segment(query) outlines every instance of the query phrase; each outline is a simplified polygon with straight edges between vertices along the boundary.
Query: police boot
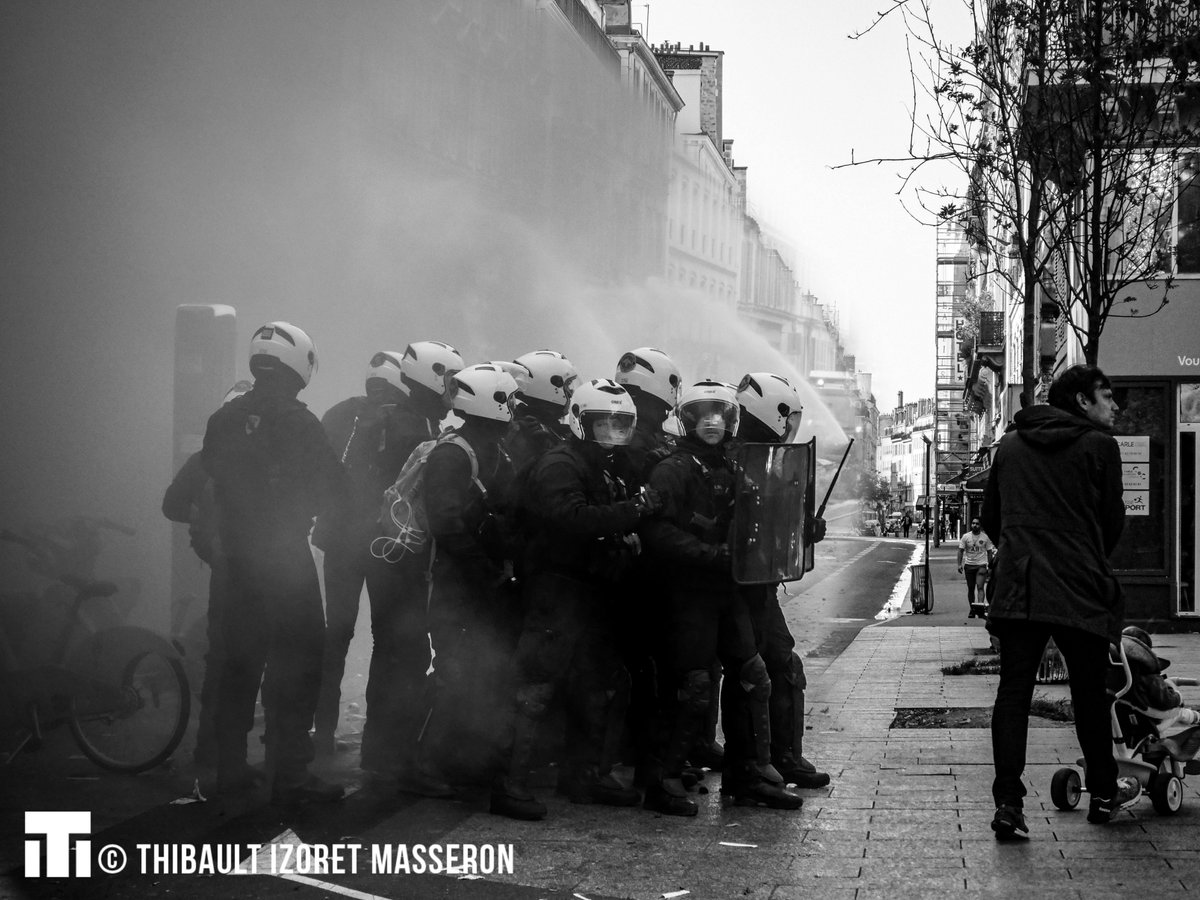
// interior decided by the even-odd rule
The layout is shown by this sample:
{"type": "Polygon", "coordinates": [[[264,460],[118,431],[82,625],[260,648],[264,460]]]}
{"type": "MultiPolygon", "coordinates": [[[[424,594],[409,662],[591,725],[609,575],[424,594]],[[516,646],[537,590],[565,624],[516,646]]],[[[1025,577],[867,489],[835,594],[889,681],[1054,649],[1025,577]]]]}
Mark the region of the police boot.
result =
{"type": "Polygon", "coordinates": [[[722,795],[731,796],[736,806],[764,806],[768,808],[794,810],[802,806],[803,798],[788,789],[781,775],[770,765],[762,766],[753,762],[744,762],[737,765],[734,771],[728,773],[730,784],[722,786],[722,795]]]}
{"type": "Polygon", "coordinates": [[[698,805],[687,796],[687,792],[679,778],[652,777],[646,789],[643,808],[667,815],[686,817],[696,816],[698,812],[698,805]]]}
{"type": "Polygon", "coordinates": [[[560,784],[560,788],[573,804],[597,804],[621,807],[635,806],[642,797],[637,790],[625,786],[610,772],[601,775],[599,766],[585,765],[572,768],[560,784]]]}
{"type": "Polygon", "coordinates": [[[492,789],[489,808],[491,813],[519,820],[537,821],[545,818],[547,814],[547,807],[536,799],[526,786],[506,775],[497,779],[492,789]]]}
{"type": "Polygon", "coordinates": [[[681,775],[684,757],[695,739],[696,727],[687,715],[682,715],[678,720],[667,743],[666,759],[652,761],[649,767],[643,807],[666,815],[685,816],[695,816],[698,812],[698,805],[689,798],[681,775]]]}
{"type": "Polygon", "coordinates": [[[696,725],[690,717],[685,714],[680,716],[672,730],[663,759],[650,762],[643,808],[669,815],[680,816],[695,816],[698,812],[698,805],[689,798],[681,776],[685,755],[695,741],[696,725]]]}
{"type": "MultiPolygon", "coordinates": [[[[532,716],[527,705],[523,705],[514,720],[512,743],[506,772],[495,780],[490,797],[490,811],[494,814],[522,820],[542,820],[547,814],[547,807],[536,799],[529,789],[527,784],[529,767],[537,734],[537,709],[532,716]]],[[[518,703],[522,703],[522,694],[518,691],[518,703]]]]}
{"type": "Polygon", "coordinates": [[[830,783],[830,774],[817,770],[814,764],[802,756],[795,757],[789,756],[782,757],[774,764],[786,783],[793,785],[798,788],[813,789],[825,787],[830,783]]]}
{"type": "Polygon", "coordinates": [[[793,652],[787,677],[773,679],[770,701],[771,759],[786,783],[793,784],[798,788],[813,789],[824,787],[830,783],[830,775],[820,771],[801,754],[805,728],[805,680],[801,659],[793,652]]]}
{"type": "Polygon", "coordinates": [[[400,761],[395,773],[395,788],[397,792],[438,799],[448,799],[457,796],[456,790],[425,762],[420,751],[420,745],[414,743],[401,749],[400,761]]]}
{"type": "Polygon", "coordinates": [[[724,748],[716,739],[716,735],[720,711],[720,695],[722,680],[722,670],[720,664],[714,664],[710,670],[710,678],[709,699],[704,721],[703,731],[696,741],[688,757],[689,762],[696,767],[709,769],[713,771],[721,771],[724,759],[724,748]]]}

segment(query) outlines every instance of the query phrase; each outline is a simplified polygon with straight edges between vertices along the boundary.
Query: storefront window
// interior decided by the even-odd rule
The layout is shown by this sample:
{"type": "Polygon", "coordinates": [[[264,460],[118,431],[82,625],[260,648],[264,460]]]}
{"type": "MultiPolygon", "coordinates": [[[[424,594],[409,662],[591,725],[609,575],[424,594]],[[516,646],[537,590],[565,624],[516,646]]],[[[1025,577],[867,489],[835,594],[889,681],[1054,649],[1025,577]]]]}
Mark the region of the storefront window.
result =
{"type": "Polygon", "coordinates": [[[1123,535],[1112,557],[1113,567],[1124,570],[1165,572],[1167,568],[1166,445],[1170,416],[1174,411],[1169,399],[1168,386],[1164,384],[1114,384],[1114,397],[1120,408],[1114,432],[1122,449],[1123,468],[1125,472],[1125,498],[1127,510],[1123,535]]]}

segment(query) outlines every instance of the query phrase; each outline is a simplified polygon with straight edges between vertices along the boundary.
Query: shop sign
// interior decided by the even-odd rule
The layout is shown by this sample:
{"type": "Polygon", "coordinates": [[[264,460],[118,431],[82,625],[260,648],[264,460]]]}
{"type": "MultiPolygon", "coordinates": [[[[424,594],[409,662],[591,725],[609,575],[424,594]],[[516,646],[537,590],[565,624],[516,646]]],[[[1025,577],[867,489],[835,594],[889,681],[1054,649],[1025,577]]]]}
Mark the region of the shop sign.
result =
{"type": "Polygon", "coordinates": [[[1116,435],[1122,459],[1123,497],[1127,516],[1149,516],[1149,475],[1150,463],[1149,436],[1127,435],[1116,435]]]}
{"type": "Polygon", "coordinates": [[[1122,463],[1123,475],[1123,487],[1125,491],[1149,490],[1149,463],[1122,463]]]}

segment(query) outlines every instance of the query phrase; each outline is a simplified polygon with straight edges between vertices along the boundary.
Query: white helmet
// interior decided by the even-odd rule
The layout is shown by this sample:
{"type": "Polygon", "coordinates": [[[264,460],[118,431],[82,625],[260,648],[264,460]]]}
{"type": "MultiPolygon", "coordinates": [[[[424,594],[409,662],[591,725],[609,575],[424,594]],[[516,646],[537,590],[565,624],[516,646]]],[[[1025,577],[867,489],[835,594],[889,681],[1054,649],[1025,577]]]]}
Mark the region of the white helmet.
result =
{"type": "Polygon", "coordinates": [[[573,392],[578,373],[574,365],[561,353],[551,350],[536,350],[517,357],[516,362],[527,368],[531,376],[528,383],[520,385],[525,398],[544,402],[565,413],[573,392]]]}
{"type": "Polygon", "coordinates": [[[666,404],[668,408],[673,408],[680,400],[681,376],[678,368],[671,358],[661,350],[647,347],[635,349],[624,354],[618,362],[614,380],[619,384],[636,387],[666,404]]]}
{"type": "Polygon", "coordinates": [[[528,367],[518,361],[497,361],[493,360],[486,364],[496,366],[511,375],[518,385],[518,390],[522,392],[532,379],[532,375],[528,367]]]}
{"type": "Polygon", "coordinates": [[[261,326],[253,335],[250,344],[250,367],[253,375],[261,371],[276,369],[280,363],[301,377],[304,387],[308,385],[317,367],[315,347],[310,337],[302,330],[286,322],[277,321],[261,326]]]}
{"type": "Polygon", "coordinates": [[[490,363],[484,363],[467,367],[449,377],[448,385],[452,409],[463,416],[470,416],[502,422],[510,422],[514,419],[512,405],[517,393],[518,387],[512,376],[497,366],[490,363]]]}
{"type": "Polygon", "coordinates": [[[632,439],[637,417],[636,407],[632,398],[624,387],[609,379],[594,379],[583,384],[573,393],[570,403],[570,426],[576,437],[586,441],[593,441],[607,447],[627,445],[632,439]],[[597,435],[597,425],[601,431],[601,435],[597,435]]]}
{"type": "Polygon", "coordinates": [[[676,410],[684,433],[688,435],[695,434],[704,419],[713,414],[721,415],[723,427],[727,438],[736,435],[740,417],[740,409],[735,391],[727,384],[713,380],[703,380],[683,390],[676,410]]]}
{"type": "Polygon", "coordinates": [[[449,376],[464,368],[465,364],[461,355],[450,345],[437,341],[418,341],[408,345],[401,359],[400,373],[401,379],[401,390],[407,395],[411,396],[411,389],[414,384],[424,388],[441,397],[446,395],[449,376]]]}
{"type": "Polygon", "coordinates": [[[784,377],[767,372],[746,373],[738,387],[737,398],[746,417],[759,423],[783,442],[793,439],[798,430],[803,408],[796,388],[784,377]]]}
{"type": "Polygon", "coordinates": [[[395,351],[378,351],[369,361],[365,379],[368,383],[373,379],[381,379],[402,392],[407,394],[407,390],[403,387],[401,378],[402,368],[402,354],[395,351]]]}

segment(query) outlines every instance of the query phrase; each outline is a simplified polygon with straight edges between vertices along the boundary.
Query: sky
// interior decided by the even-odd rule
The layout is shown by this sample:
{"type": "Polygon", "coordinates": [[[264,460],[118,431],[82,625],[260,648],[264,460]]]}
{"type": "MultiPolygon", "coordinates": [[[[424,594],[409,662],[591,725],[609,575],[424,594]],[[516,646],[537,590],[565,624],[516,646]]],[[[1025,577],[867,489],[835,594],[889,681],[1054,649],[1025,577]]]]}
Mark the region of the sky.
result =
{"type": "MultiPolygon", "coordinates": [[[[749,167],[748,202],[767,224],[793,239],[799,253],[798,276],[803,287],[837,307],[846,350],[856,356],[858,370],[872,374],[872,389],[881,411],[890,411],[900,390],[908,402],[934,394],[935,233],[931,227],[916,223],[899,204],[900,168],[883,164],[832,169],[849,161],[902,155],[908,145],[912,91],[901,22],[889,20],[856,41],[847,36],[867,29],[888,0],[654,0],[634,2],[633,18],[651,43],[705,44],[724,53],[723,137],[732,140],[736,165],[749,167]]],[[[938,14],[953,15],[960,7],[955,0],[934,1],[938,14]]]]}

